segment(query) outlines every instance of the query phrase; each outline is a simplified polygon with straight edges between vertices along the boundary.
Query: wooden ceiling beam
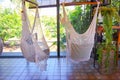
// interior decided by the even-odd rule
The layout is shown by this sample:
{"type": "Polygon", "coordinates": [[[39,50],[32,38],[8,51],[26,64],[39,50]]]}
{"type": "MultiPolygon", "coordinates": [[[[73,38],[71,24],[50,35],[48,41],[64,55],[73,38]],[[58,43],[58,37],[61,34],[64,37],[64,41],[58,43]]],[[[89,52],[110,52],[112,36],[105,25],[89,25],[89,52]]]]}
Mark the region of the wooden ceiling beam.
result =
{"type": "Polygon", "coordinates": [[[112,26],[112,29],[120,29],[120,26],[112,26]]]}
{"type": "MultiPolygon", "coordinates": [[[[79,5],[87,4],[94,5],[98,3],[99,2],[71,2],[67,3],[61,3],[61,5],[65,4],[63,5],[68,6],[79,5]]],[[[101,5],[101,2],[100,3],[101,5]]]]}
{"type": "Polygon", "coordinates": [[[33,4],[37,6],[38,4],[34,2],[29,0],[24,0],[26,1],[33,4]]]}

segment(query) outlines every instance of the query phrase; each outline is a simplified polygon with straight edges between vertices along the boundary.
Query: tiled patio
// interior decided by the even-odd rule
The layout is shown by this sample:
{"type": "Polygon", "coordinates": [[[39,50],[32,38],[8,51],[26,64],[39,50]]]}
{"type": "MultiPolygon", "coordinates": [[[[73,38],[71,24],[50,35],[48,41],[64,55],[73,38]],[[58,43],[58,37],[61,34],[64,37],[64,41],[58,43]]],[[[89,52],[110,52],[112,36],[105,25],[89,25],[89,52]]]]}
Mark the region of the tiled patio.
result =
{"type": "Polygon", "coordinates": [[[90,61],[80,62],[80,64],[75,64],[67,63],[66,59],[64,58],[59,58],[61,59],[55,58],[50,58],[48,59],[48,63],[47,70],[43,72],[41,72],[37,66],[33,63],[31,63],[27,64],[26,60],[23,58],[8,58],[10,59],[6,58],[1,58],[0,61],[0,80],[120,80],[120,69],[118,69],[118,71],[116,73],[108,75],[103,75],[98,72],[93,66],[93,63],[92,58],[90,61]]]}

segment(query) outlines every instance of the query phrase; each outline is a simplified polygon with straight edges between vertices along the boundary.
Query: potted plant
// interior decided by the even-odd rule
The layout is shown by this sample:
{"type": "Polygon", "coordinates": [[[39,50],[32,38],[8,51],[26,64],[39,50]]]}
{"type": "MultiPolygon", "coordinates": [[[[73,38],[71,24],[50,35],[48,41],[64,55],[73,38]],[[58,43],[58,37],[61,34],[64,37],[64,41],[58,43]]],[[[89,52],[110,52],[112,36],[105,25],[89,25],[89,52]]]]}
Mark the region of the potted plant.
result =
{"type": "Polygon", "coordinates": [[[109,73],[112,73],[116,68],[116,47],[113,43],[113,38],[112,36],[113,32],[112,28],[113,24],[113,20],[117,19],[119,22],[118,18],[119,19],[118,13],[115,8],[111,7],[102,7],[98,10],[101,11],[102,16],[103,18],[103,22],[104,32],[105,42],[104,42],[97,44],[97,54],[99,55],[98,58],[98,64],[100,65],[99,67],[99,71],[102,73],[107,73],[105,74],[109,73]]]}

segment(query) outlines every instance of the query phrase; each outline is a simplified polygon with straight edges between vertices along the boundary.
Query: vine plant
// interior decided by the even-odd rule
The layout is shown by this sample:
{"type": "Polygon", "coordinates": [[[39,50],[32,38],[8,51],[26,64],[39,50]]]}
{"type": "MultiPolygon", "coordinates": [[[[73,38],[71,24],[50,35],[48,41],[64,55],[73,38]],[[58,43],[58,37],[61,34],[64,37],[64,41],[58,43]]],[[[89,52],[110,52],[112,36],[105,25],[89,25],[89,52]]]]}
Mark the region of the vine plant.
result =
{"type": "MultiPolygon", "coordinates": [[[[104,42],[100,44],[98,44],[97,53],[99,55],[98,59],[98,63],[101,64],[103,56],[103,54],[106,54],[106,58],[104,63],[106,64],[104,64],[107,71],[109,71],[109,66],[112,66],[108,63],[110,63],[109,56],[110,58],[110,53],[113,52],[115,53],[116,51],[116,46],[112,44],[113,38],[112,36],[113,32],[112,28],[113,24],[113,20],[120,21],[119,19],[120,19],[118,15],[118,13],[115,8],[111,7],[102,7],[98,10],[102,12],[101,13],[103,17],[103,24],[105,35],[104,34],[105,38],[105,42],[104,42]]],[[[116,54],[114,54],[114,65],[116,65],[116,54]]]]}

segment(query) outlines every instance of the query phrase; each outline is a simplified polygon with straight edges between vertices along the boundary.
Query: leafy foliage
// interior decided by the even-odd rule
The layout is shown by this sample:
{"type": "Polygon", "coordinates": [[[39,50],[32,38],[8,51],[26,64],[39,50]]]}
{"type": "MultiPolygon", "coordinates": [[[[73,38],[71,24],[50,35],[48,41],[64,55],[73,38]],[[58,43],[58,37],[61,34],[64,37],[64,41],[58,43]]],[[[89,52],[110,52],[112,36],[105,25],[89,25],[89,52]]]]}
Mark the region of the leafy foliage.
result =
{"type": "MultiPolygon", "coordinates": [[[[45,35],[48,39],[52,39],[53,37],[53,39],[57,37],[57,28],[56,17],[42,16],[40,17],[42,18],[41,21],[42,25],[45,25],[41,27],[44,27],[45,35]]],[[[60,46],[63,48],[65,48],[64,44],[65,40],[65,32],[64,27],[60,25],[60,46]]],[[[58,42],[53,42],[52,46],[53,45],[56,45],[57,43],[58,42]]]]}
{"type": "Polygon", "coordinates": [[[57,35],[56,31],[57,33],[56,21],[55,17],[43,16],[42,17],[41,22],[44,26],[45,34],[48,38],[49,37],[50,40],[53,36],[55,39],[57,35]]]}
{"type": "Polygon", "coordinates": [[[70,11],[69,14],[70,20],[72,24],[73,25],[75,30],[79,33],[84,33],[88,28],[90,24],[90,6],[86,5],[82,5],[84,6],[76,6],[74,10],[70,11]]]}
{"type": "Polygon", "coordinates": [[[107,72],[111,69],[108,67],[112,66],[110,65],[110,61],[111,63],[110,56],[111,58],[110,53],[113,53],[114,54],[113,58],[114,56],[114,60],[111,61],[114,61],[113,65],[111,65],[115,67],[116,65],[116,52],[115,54],[116,50],[116,47],[113,43],[112,45],[113,37],[112,36],[113,32],[112,28],[114,21],[119,21],[119,16],[116,9],[112,7],[101,7],[100,10],[103,17],[103,24],[106,40],[106,41],[100,44],[98,44],[97,51],[98,56],[99,54],[98,60],[99,64],[102,63],[104,63],[106,71],[107,72]],[[106,55],[105,62],[103,62],[103,56],[104,58],[106,55]],[[116,19],[118,20],[115,20],[116,19]],[[104,53],[104,56],[103,55],[104,53]]]}
{"type": "Polygon", "coordinates": [[[20,37],[21,31],[21,16],[16,13],[15,11],[11,11],[11,9],[7,8],[6,9],[0,12],[0,37],[1,37],[3,41],[5,41],[11,38],[16,37],[20,37]]]}
{"type": "Polygon", "coordinates": [[[112,42],[112,38],[113,40],[112,36],[113,32],[112,27],[114,25],[114,21],[120,22],[120,18],[116,9],[117,8],[111,7],[102,7],[100,8],[101,12],[101,13],[103,17],[103,25],[105,32],[106,41],[106,45],[113,43],[112,42]]]}

